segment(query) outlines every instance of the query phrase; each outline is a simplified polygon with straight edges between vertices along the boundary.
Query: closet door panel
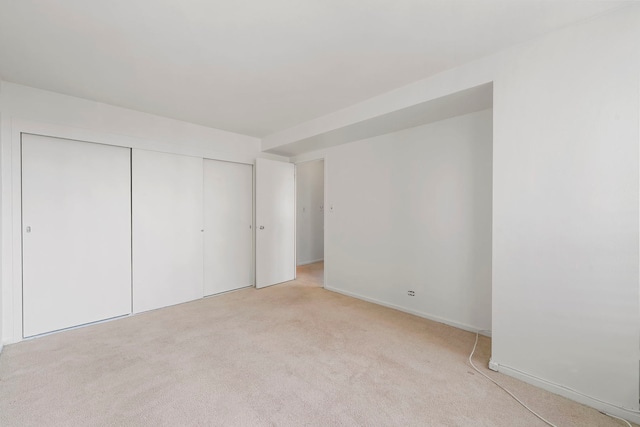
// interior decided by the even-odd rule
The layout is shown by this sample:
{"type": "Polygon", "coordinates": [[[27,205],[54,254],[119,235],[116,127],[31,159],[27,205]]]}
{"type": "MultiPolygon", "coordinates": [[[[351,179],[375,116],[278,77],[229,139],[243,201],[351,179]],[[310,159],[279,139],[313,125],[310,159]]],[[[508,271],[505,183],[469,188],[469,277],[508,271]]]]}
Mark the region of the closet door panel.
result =
{"type": "Polygon", "coordinates": [[[132,153],[133,251],[133,312],[140,312],[185,302],[203,297],[203,225],[202,221],[203,173],[202,159],[193,157],[134,149],[132,153]]]}
{"type": "Polygon", "coordinates": [[[205,295],[211,295],[253,285],[253,246],[252,242],[253,196],[253,169],[251,165],[204,159],[204,259],[205,295]]]}
{"type": "Polygon", "coordinates": [[[130,149],[78,141],[24,134],[22,138],[23,298],[23,336],[27,337],[131,313],[131,230],[130,149]]]}

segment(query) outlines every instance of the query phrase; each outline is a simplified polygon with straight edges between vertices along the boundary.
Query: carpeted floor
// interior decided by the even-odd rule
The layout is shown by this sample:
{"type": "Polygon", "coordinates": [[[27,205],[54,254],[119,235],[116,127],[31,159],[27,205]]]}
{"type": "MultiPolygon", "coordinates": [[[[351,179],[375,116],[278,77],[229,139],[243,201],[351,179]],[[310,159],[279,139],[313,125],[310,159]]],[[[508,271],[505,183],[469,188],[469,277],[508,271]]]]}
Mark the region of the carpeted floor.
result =
{"type": "MultiPolygon", "coordinates": [[[[272,426],[533,426],[544,425],[489,381],[474,372],[466,362],[474,342],[474,334],[321,289],[322,263],[299,268],[297,281],[258,290],[252,288],[6,346],[0,358],[0,426],[179,426],[183,425],[272,426]]],[[[505,376],[488,371],[534,409],[559,426],[615,426],[624,425],[589,408],[505,376]]],[[[490,339],[481,337],[475,360],[483,370],[489,358],[490,339]]]]}

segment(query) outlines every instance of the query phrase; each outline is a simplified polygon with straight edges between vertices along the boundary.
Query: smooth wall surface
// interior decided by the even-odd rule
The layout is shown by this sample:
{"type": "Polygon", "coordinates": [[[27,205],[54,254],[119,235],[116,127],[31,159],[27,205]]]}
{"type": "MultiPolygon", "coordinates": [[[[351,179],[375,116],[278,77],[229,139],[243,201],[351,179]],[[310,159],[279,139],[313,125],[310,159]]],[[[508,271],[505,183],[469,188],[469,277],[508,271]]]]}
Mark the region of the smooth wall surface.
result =
{"type": "Polygon", "coordinates": [[[160,148],[195,152],[199,150],[218,154],[215,158],[226,155],[236,155],[240,153],[254,155],[259,151],[260,139],[248,136],[206,127],[150,114],[25,86],[4,81],[2,85],[2,109],[6,114],[3,118],[7,120],[16,118],[96,130],[149,141],[153,142],[156,147],[160,148]]]}
{"type": "Polygon", "coordinates": [[[325,269],[329,278],[327,287],[408,310],[455,325],[477,330],[491,330],[491,248],[492,118],[491,109],[480,112],[345,145],[327,151],[326,158],[329,195],[325,269]],[[409,296],[408,291],[414,291],[416,296],[409,296]]]}
{"type": "Polygon", "coordinates": [[[297,265],[302,265],[323,260],[324,256],[324,160],[296,163],[296,257],[297,265]]]}
{"type": "Polygon", "coordinates": [[[640,9],[635,7],[561,31],[521,48],[516,57],[501,69],[494,82],[494,263],[493,268],[494,326],[492,359],[507,369],[511,368],[620,406],[638,410],[638,373],[640,316],[638,263],[639,187],[639,131],[640,9]]]}

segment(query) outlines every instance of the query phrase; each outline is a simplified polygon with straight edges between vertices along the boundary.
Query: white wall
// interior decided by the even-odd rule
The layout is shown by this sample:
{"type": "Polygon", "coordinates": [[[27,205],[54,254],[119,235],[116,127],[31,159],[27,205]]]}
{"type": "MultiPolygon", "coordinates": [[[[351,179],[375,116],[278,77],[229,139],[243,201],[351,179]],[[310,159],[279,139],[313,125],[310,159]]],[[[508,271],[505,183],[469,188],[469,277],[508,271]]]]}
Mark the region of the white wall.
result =
{"type": "MultiPolygon", "coordinates": [[[[0,353],[2,352],[3,346],[3,319],[4,315],[3,304],[2,276],[2,266],[1,245],[0,247],[0,353]]],[[[0,197],[0,242],[2,242],[3,231],[1,224],[2,220],[1,218],[3,210],[2,211],[3,205],[2,197],[0,197]]],[[[3,115],[0,109],[0,147],[2,147],[3,130],[3,121],[2,119],[3,115]]],[[[2,105],[3,95],[2,81],[0,78],[0,105],[2,105]]],[[[2,175],[0,172],[0,192],[3,187],[2,184],[2,175]]],[[[0,148],[0,165],[2,165],[2,151],[0,148]]]]}
{"type": "MultiPolygon", "coordinates": [[[[557,31],[541,38],[398,89],[267,138],[262,147],[270,148],[300,140],[488,82],[494,83],[493,208],[493,292],[492,357],[501,371],[603,410],[640,422],[640,416],[620,407],[638,409],[640,327],[639,256],[639,212],[640,56],[640,6],[636,4],[557,31]]],[[[327,206],[333,201],[332,168],[329,161],[327,206]]],[[[355,244],[335,235],[335,244],[327,237],[326,245],[355,244]]],[[[330,270],[332,250],[327,249],[327,265],[330,270]]],[[[332,224],[330,214],[327,220],[328,235],[332,224]]]]}
{"type": "Polygon", "coordinates": [[[493,324],[494,328],[492,357],[504,371],[521,372],[624,407],[638,409],[638,373],[640,320],[639,297],[639,133],[640,9],[635,7],[561,31],[519,49],[517,55],[496,74],[494,85],[494,149],[493,324]]]}
{"type": "Polygon", "coordinates": [[[318,160],[300,163],[296,165],[296,254],[297,266],[325,259],[324,258],[324,161],[318,160]]]}
{"type": "Polygon", "coordinates": [[[326,268],[329,288],[375,301],[471,330],[491,330],[491,200],[492,118],[491,109],[329,149],[326,153],[329,202],[327,215],[326,268]],[[415,296],[408,296],[408,290],[414,290],[415,296]]]}
{"type": "Polygon", "coordinates": [[[260,141],[256,138],[218,130],[126,109],[5,82],[0,82],[0,104],[1,218],[1,288],[2,339],[4,343],[18,341],[21,337],[20,273],[21,269],[20,246],[20,179],[19,132],[25,130],[69,138],[94,141],[129,147],[246,163],[252,164],[257,156],[275,158],[279,157],[261,154],[259,150],[260,141]]]}

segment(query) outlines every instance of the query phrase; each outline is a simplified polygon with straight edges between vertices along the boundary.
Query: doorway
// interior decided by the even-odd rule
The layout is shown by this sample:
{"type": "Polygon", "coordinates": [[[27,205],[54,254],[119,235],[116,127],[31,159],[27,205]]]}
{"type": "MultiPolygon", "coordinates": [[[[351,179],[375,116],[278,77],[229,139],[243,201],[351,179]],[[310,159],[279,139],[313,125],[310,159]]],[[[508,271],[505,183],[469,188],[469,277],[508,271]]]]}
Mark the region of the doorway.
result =
{"type": "Polygon", "coordinates": [[[296,164],[296,257],[297,279],[320,287],[324,286],[324,190],[325,162],[321,159],[296,164]]]}

